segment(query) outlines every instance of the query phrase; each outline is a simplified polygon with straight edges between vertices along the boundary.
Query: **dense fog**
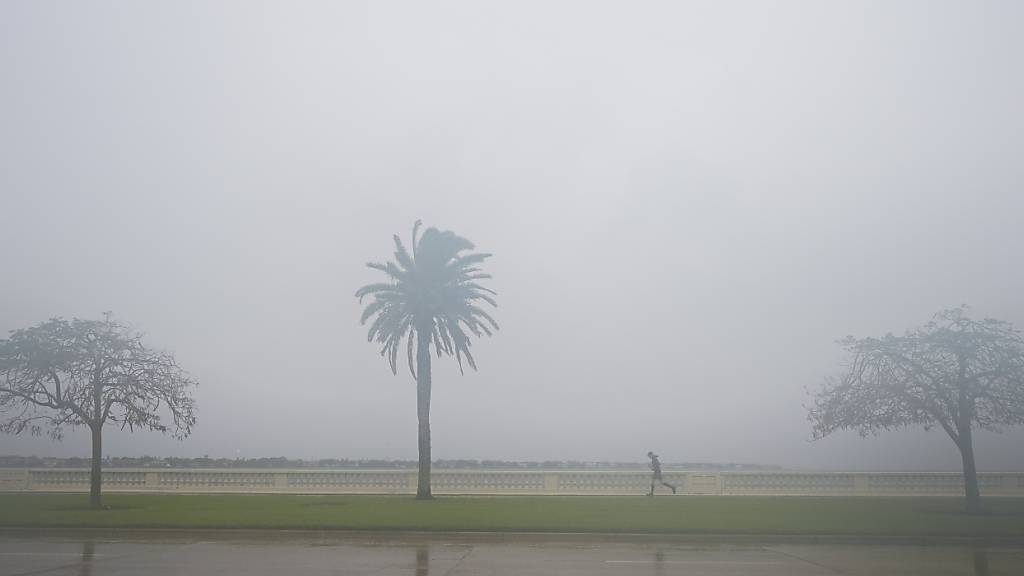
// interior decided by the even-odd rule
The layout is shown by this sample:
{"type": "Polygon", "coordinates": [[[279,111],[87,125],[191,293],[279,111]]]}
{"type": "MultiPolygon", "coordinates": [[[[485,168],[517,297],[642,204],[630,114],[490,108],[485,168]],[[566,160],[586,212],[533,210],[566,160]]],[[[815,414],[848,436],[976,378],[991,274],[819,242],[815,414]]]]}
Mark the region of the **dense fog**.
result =
{"type": "MultiPolygon", "coordinates": [[[[169,351],[197,381],[198,426],[186,441],[111,428],[104,440],[109,455],[415,459],[416,387],[404,364],[395,376],[360,324],[356,288],[382,278],[364,263],[392,258],[392,233],[408,241],[414,221],[455,231],[494,256],[484,264],[498,297],[500,332],[473,345],[480,371],[460,375],[454,360],[435,360],[432,418],[435,459],[643,461],[652,449],[667,462],[750,462],[805,469],[959,469],[960,455],[942,431],[909,430],[866,439],[844,433],[812,443],[806,393],[843,367],[838,338],[899,333],[961,303],[1024,328],[1024,163],[1023,4],[1012,2],[407,2],[5,2],[0,8],[0,333],[56,317],[100,318],[108,309],[169,351]]],[[[1024,428],[976,438],[981,470],[1024,470],[1024,428]]],[[[44,437],[0,436],[0,454],[88,456],[90,435],[81,429],[58,443],[44,437]]]]}

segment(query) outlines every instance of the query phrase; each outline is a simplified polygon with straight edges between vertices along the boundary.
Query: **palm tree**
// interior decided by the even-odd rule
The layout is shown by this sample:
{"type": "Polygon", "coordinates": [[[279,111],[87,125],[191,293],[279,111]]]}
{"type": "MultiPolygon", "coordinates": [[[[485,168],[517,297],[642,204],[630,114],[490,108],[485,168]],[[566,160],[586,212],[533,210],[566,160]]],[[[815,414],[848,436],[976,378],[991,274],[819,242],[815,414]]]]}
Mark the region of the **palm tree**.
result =
{"type": "Polygon", "coordinates": [[[470,351],[471,336],[489,336],[499,327],[493,317],[480,306],[482,302],[496,308],[495,293],[477,282],[491,277],[478,267],[491,254],[467,252],[475,248],[470,241],[451,232],[430,227],[417,239],[421,222],[417,220],[413,227],[411,256],[398,235],[394,236],[396,260],[383,263],[368,263],[369,267],[385,273],[389,281],[362,286],[356,293],[361,303],[366,296],[373,298],[361,314],[362,325],[375,316],[368,333],[368,340],[382,344],[381,355],[387,358],[393,373],[397,374],[399,349],[405,339],[408,367],[417,385],[417,400],[419,463],[417,499],[431,499],[430,473],[431,467],[431,447],[429,417],[431,390],[431,344],[438,356],[454,354],[462,373],[464,361],[475,370],[477,365],[470,351]]]}

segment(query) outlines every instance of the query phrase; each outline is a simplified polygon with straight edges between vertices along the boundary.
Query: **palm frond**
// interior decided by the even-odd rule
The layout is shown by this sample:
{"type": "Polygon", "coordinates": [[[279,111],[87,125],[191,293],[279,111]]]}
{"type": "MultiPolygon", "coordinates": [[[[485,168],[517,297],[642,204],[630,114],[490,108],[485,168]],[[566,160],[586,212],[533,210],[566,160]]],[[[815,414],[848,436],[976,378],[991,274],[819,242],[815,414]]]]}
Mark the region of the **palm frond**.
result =
{"type": "Polygon", "coordinates": [[[499,326],[495,319],[486,311],[474,305],[467,305],[467,309],[473,316],[477,317],[481,317],[487,321],[491,326],[495,330],[500,330],[499,326]]]}
{"type": "Polygon", "coordinates": [[[491,289],[485,287],[474,282],[466,282],[459,285],[466,289],[477,291],[485,292],[492,295],[497,295],[497,292],[491,289]]]}
{"type": "Polygon", "coordinates": [[[369,318],[387,305],[387,300],[376,299],[376,300],[367,305],[360,318],[360,324],[364,325],[369,318]]]}
{"type": "Polygon", "coordinates": [[[475,272],[471,273],[467,273],[466,271],[462,271],[461,279],[466,280],[476,280],[489,279],[493,278],[492,274],[475,272]]]}
{"type": "Polygon", "coordinates": [[[418,219],[414,222],[412,233],[412,242],[413,260],[415,260],[417,251],[417,247],[418,239],[417,240],[418,231],[422,224],[422,220],[418,219]]]}
{"type": "Polygon", "coordinates": [[[415,353],[414,355],[415,338],[416,330],[410,330],[407,340],[408,341],[407,348],[408,364],[410,372],[414,380],[418,380],[415,364],[415,353]]]}
{"type": "Polygon", "coordinates": [[[362,287],[356,291],[355,296],[360,299],[360,303],[365,296],[384,292],[392,292],[396,290],[396,285],[388,283],[374,283],[362,287]]]}
{"type": "Polygon", "coordinates": [[[441,341],[439,333],[438,323],[435,323],[434,327],[431,333],[431,340],[433,344],[438,358],[442,357],[445,351],[445,348],[441,341]]]}
{"type": "Polygon", "coordinates": [[[406,271],[413,271],[416,267],[414,262],[398,235],[394,235],[393,238],[395,245],[395,257],[399,265],[406,271]]]}
{"type": "Polygon", "coordinates": [[[451,232],[431,227],[420,233],[422,223],[417,219],[412,228],[411,255],[398,235],[393,237],[395,247],[394,260],[367,263],[367,267],[384,273],[389,281],[370,284],[362,287],[355,293],[361,304],[366,296],[371,298],[362,311],[359,322],[369,325],[366,338],[381,345],[380,354],[386,358],[393,373],[397,373],[399,348],[404,342],[410,373],[417,379],[416,351],[421,342],[439,356],[447,355],[455,357],[462,373],[464,363],[476,370],[475,359],[470,351],[473,337],[491,336],[498,327],[496,320],[480,306],[484,304],[497,308],[496,292],[480,283],[492,277],[478,266],[492,255],[488,253],[473,253],[474,246],[472,242],[451,232]]]}
{"type": "Polygon", "coordinates": [[[468,364],[475,370],[478,370],[475,361],[469,349],[471,342],[469,338],[461,328],[457,324],[452,327],[452,334],[456,349],[456,355],[460,370],[460,373],[464,373],[462,365],[462,357],[465,357],[468,364]]]}
{"type": "Polygon", "coordinates": [[[461,268],[465,269],[466,267],[481,263],[493,255],[489,253],[473,253],[454,258],[448,265],[449,268],[461,268]]]}
{"type": "Polygon", "coordinates": [[[388,275],[392,282],[398,283],[406,279],[407,273],[398,267],[394,262],[389,261],[384,263],[371,262],[367,263],[367,267],[373,269],[381,271],[388,275]]]}
{"type": "Polygon", "coordinates": [[[439,346],[439,349],[443,350],[446,354],[451,355],[454,351],[449,329],[448,324],[449,324],[447,316],[442,316],[438,319],[436,328],[441,341],[442,346],[439,346]]]}

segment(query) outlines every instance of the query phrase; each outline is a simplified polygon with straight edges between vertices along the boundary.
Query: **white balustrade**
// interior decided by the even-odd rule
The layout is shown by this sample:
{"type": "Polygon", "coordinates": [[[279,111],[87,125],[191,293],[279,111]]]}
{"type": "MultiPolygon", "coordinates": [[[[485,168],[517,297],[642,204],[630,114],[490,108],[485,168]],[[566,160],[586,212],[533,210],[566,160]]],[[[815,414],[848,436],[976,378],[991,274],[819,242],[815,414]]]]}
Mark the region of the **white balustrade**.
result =
{"type": "MultiPolygon", "coordinates": [[[[416,490],[416,470],[152,469],[108,469],[103,471],[104,490],[108,492],[177,492],[200,493],[252,492],[311,494],[345,493],[388,494],[410,494],[416,490]]],[[[963,494],[963,478],[958,473],[881,473],[665,471],[664,478],[668,483],[676,485],[680,494],[722,495],[921,496],[959,496],[963,494]]],[[[645,494],[650,488],[651,472],[638,470],[588,471],[549,470],[545,471],[435,470],[432,476],[433,492],[440,494],[525,494],[612,495],[645,494]]],[[[0,469],[0,491],[77,492],[89,491],[89,469],[0,469]]],[[[983,495],[1024,497],[1024,473],[979,473],[979,483],[983,495]]]]}

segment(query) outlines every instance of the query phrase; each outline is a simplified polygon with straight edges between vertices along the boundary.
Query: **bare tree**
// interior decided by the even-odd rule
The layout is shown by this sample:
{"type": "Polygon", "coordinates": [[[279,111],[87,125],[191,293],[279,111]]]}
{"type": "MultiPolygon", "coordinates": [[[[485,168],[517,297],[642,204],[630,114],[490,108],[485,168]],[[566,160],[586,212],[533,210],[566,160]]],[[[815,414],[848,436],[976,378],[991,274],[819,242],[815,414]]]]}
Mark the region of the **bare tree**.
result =
{"type": "Polygon", "coordinates": [[[148,348],[142,342],[142,336],[113,320],[108,312],[102,321],[52,319],[32,327],[13,331],[8,339],[0,341],[0,431],[13,434],[27,432],[34,435],[46,434],[59,441],[63,436],[65,427],[89,426],[92,434],[92,453],[90,505],[99,508],[101,503],[102,428],[108,421],[133,430],[139,428],[169,433],[180,439],[189,435],[196,421],[191,390],[197,385],[179,367],[173,355],[148,348]],[[165,423],[161,415],[170,415],[170,423],[165,423]]]}
{"type": "Polygon", "coordinates": [[[980,494],[976,471],[972,432],[975,428],[998,431],[1003,427],[1024,424],[1024,342],[1019,331],[1007,322],[991,319],[976,320],[970,317],[966,307],[941,311],[925,326],[900,336],[889,334],[881,338],[847,338],[840,343],[850,354],[849,365],[841,377],[828,379],[815,397],[808,414],[817,440],[839,429],[855,429],[863,436],[906,426],[942,427],[961,452],[967,508],[970,513],[981,513],[980,494]]]}

